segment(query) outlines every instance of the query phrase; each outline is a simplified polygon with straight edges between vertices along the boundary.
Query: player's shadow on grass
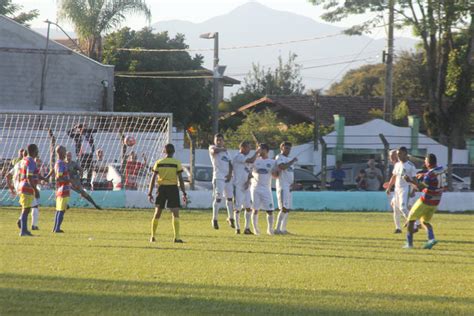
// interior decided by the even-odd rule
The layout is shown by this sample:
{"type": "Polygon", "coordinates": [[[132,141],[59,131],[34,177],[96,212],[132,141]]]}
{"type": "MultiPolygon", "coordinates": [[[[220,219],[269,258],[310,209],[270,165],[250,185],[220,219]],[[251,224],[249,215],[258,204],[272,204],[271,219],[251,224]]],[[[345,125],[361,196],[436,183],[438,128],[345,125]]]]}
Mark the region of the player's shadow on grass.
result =
{"type": "MultiPolygon", "coordinates": [[[[216,249],[194,248],[177,246],[175,247],[163,247],[158,245],[154,246],[138,246],[116,245],[89,245],[85,246],[77,245],[68,245],[69,248],[74,247],[80,248],[85,247],[111,249],[140,249],[152,251],[184,251],[206,253],[204,252],[213,253],[224,253],[232,255],[256,254],[261,255],[276,256],[305,257],[324,258],[341,259],[345,260],[349,259],[373,261],[386,261],[391,262],[394,258],[367,256],[343,255],[324,253],[327,249],[322,248],[320,249],[316,249],[315,253],[280,252],[273,251],[225,249],[216,249]]],[[[416,262],[425,264],[428,263],[443,263],[443,261],[437,260],[425,260],[406,256],[397,258],[398,261],[405,261],[409,263],[416,263],[416,262]]],[[[471,263],[453,261],[451,256],[449,261],[445,261],[446,264],[455,265],[468,265],[471,263]]],[[[414,251],[411,255],[417,254],[414,251]]]]}
{"type": "Polygon", "coordinates": [[[44,314],[131,314],[135,315],[148,314],[185,315],[231,314],[240,315],[252,314],[273,315],[310,315],[321,314],[374,315],[378,314],[393,315],[397,314],[414,315],[422,311],[427,314],[439,314],[439,305],[443,306],[443,312],[450,314],[460,314],[467,311],[474,303],[474,299],[469,297],[456,297],[448,296],[399,294],[375,292],[351,292],[340,290],[320,290],[277,288],[242,286],[144,281],[111,280],[8,274],[1,274],[0,279],[2,286],[0,293],[0,303],[5,314],[27,313],[44,314]]]}

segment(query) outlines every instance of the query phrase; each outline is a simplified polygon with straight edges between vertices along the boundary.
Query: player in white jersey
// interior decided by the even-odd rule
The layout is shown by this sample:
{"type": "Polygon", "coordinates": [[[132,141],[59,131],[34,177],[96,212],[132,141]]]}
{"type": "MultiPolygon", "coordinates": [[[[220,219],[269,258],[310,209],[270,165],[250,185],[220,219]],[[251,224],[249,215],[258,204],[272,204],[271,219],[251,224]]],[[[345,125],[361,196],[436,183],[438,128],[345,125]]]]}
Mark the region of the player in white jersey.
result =
{"type": "Polygon", "coordinates": [[[408,216],[409,211],[408,206],[411,185],[410,184],[416,176],[416,166],[408,160],[408,153],[407,148],[402,146],[397,150],[398,158],[398,162],[395,164],[390,181],[386,190],[387,194],[390,194],[390,190],[394,184],[395,186],[393,201],[394,216],[394,220],[396,228],[395,233],[401,233],[400,216],[403,212],[404,217],[408,216]]]}
{"type": "Polygon", "coordinates": [[[276,162],[278,169],[278,177],[276,181],[276,189],[279,212],[275,229],[275,234],[287,234],[287,228],[286,230],[289,212],[292,207],[292,200],[291,191],[294,180],[294,164],[297,160],[297,157],[291,158],[289,156],[292,146],[291,142],[283,142],[280,146],[280,154],[276,158],[276,162]]]}
{"type": "Polygon", "coordinates": [[[240,210],[245,211],[245,225],[244,234],[251,234],[250,225],[252,213],[251,196],[249,188],[250,185],[252,164],[255,162],[256,158],[260,151],[258,147],[254,155],[250,156],[250,143],[247,141],[243,141],[240,145],[239,153],[232,159],[233,175],[235,190],[235,209],[234,213],[235,217],[236,234],[240,234],[240,210]]]}
{"type": "Polygon", "coordinates": [[[213,210],[212,225],[214,229],[219,229],[218,222],[218,213],[222,199],[225,197],[228,216],[227,220],[231,228],[235,228],[235,224],[233,210],[233,185],[231,180],[232,178],[232,169],[231,158],[227,150],[224,145],[224,138],[222,134],[216,134],[214,138],[214,145],[209,146],[209,153],[213,168],[213,203],[212,208],[213,210]]]}
{"type": "Polygon", "coordinates": [[[258,214],[259,210],[266,211],[267,213],[267,233],[272,236],[274,232],[273,227],[273,214],[274,209],[273,196],[271,186],[272,176],[276,176],[277,169],[275,160],[268,158],[269,147],[265,144],[260,144],[259,149],[260,149],[259,158],[256,159],[252,168],[252,177],[251,192],[253,211],[252,221],[254,230],[254,234],[259,235],[260,233],[258,226],[258,214]]]}

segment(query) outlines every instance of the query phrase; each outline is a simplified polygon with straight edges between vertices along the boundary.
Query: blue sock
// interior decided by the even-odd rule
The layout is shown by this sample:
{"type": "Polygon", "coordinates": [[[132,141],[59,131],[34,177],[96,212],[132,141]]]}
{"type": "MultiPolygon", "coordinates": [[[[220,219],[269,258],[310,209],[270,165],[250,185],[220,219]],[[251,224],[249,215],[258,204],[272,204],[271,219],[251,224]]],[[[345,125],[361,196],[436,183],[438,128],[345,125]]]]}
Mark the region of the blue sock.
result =
{"type": "Polygon", "coordinates": [[[434,228],[430,227],[427,230],[428,240],[432,240],[435,239],[433,229],[434,228]]]}
{"type": "Polygon", "coordinates": [[[61,225],[63,221],[64,217],[64,211],[59,211],[59,219],[58,230],[62,229],[61,228],[61,225]]]}
{"type": "Polygon", "coordinates": [[[27,228],[28,214],[26,212],[22,212],[20,221],[21,223],[21,232],[22,234],[27,232],[27,228]]]}
{"type": "Polygon", "coordinates": [[[57,211],[56,210],[55,218],[55,222],[54,226],[53,231],[55,231],[55,232],[59,230],[59,213],[61,212],[57,211]]]}
{"type": "Polygon", "coordinates": [[[413,246],[413,234],[411,232],[407,232],[407,241],[408,245],[413,246]]]}

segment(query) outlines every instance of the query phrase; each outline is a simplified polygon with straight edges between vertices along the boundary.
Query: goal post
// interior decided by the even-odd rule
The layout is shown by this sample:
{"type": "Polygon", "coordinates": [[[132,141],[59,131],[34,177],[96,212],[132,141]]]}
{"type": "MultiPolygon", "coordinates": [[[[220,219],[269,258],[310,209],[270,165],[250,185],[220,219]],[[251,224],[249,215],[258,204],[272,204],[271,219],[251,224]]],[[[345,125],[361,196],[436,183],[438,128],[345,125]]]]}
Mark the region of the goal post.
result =
{"type": "MultiPolygon", "coordinates": [[[[7,175],[13,168],[20,149],[26,149],[29,144],[36,144],[39,149],[39,159],[38,164],[41,174],[46,174],[54,167],[55,159],[54,148],[59,145],[63,145],[72,156],[72,160],[77,162],[83,169],[80,180],[84,188],[88,191],[102,191],[101,196],[107,196],[108,192],[123,190],[138,191],[146,191],[151,175],[149,171],[155,161],[163,156],[163,149],[166,143],[172,142],[172,113],[89,112],[22,111],[0,111],[0,206],[3,201],[11,201],[16,198],[9,192],[7,182],[7,175]]],[[[54,183],[40,182],[40,189],[49,193],[49,199],[54,199],[54,183]]]]}

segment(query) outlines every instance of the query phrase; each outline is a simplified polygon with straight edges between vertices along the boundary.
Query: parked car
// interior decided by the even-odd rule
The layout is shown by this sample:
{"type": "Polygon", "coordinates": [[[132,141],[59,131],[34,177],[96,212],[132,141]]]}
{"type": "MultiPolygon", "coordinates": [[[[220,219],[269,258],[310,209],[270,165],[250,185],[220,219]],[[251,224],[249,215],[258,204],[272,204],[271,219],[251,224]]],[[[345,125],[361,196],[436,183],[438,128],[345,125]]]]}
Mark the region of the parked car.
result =
{"type": "MultiPolygon", "coordinates": [[[[212,181],[213,169],[211,165],[206,165],[196,164],[195,167],[195,190],[213,190],[212,181]]],[[[190,184],[190,164],[182,164],[183,170],[183,179],[185,182],[186,189],[189,190],[190,184]]]]}
{"type": "MultiPolygon", "coordinates": [[[[464,180],[463,178],[458,175],[454,173],[452,175],[452,190],[455,192],[464,191],[468,191],[470,188],[470,181],[469,183],[464,180]]],[[[422,172],[422,169],[418,169],[417,172],[422,172]]],[[[447,177],[446,180],[447,182],[447,177]]]]}
{"type": "MultiPolygon", "coordinates": [[[[300,168],[294,168],[294,182],[293,191],[315,191],[321,189],[321,179],[308,170],[300,168]]],[[[329,188],[329,183],[327,183],[325,187],[329,188]]]]}
{"type": "MultiPolygon", "coordinates": [[[[315,175],[310,171],[306,169],[296,167],[294,170],[294,178],[293,191],[317,191],[321,189],[321,181],[318,175],[315,175]]],[[[272,190],[276,190],[276,181],[274,178],[272,181],[272,190]]],[[[326,186],[327,190],[329,187],[329,183],[327,183],[326,186]]]]}

